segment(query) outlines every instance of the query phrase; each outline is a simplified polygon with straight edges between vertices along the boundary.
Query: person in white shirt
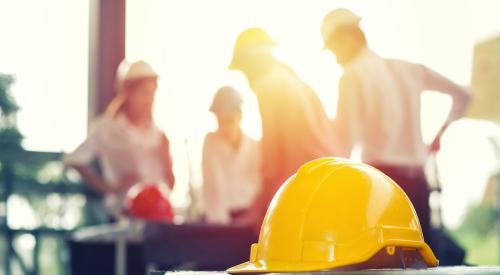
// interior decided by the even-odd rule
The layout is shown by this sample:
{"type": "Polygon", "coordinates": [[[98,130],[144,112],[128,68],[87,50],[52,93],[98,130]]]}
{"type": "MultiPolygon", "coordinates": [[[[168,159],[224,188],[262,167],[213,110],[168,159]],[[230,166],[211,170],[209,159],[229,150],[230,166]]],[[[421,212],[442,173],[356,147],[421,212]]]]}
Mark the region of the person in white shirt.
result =
{"type": "Polygon", "coordinates": [[[156,183],[167,189],[172,189],[175,180],[172,171],[172,164],[169,152],[169,142],[165,135],[154,123],[152,115],[152,108],[157,86],[157,80],[158,76],[151,66],[143,61],[129,64],[122,62],[117,73],[117,94],[108,107],[105,114],[98,118],[93,124],[87,138],[75,151],[64,156],[63,161],[65,165],[76,169],[80,174],[85,182],[105,197],[105,205],[109,214],[115,218],[120,218],[122,210],[124,197],[129,188],[138,183],[143,182],[156,183]],[[102,176],[95,172],[90,165],[97,158],[102,169],[102,176]]]}
{"type": "Polygon", "coordinates": [[[206,212],[205,217],[206,222],[217,224],[229,224],[233,222],[247,210],[260,188],[260,158],[258,142],[245,135],[241,129],[240,124],[242,117],[241,105],[242,101],[240,94],[231,87],[225,86],[217,91],[210,109],[216,116],[218,124],[217,130],[206,135],[203,147],[203,194],[206,212]]]}
{"type": "Polygon", "coordinates": [[[334,125],[341,156],[349,157],[352,149],[357,144],[362,146],[362,160],[381,170],[396,181],[408,195],[417,212],[425,237],[429,237],[430,227],[429,191],[423,168],[430,152],[439,150],[440,138],[449,124],[463,116],[470,98],[466,89],[452,82],[441,75],[422,65],[399,60],[383,59],[369,49],[363,31],[359,28],[360,17],[346,9],[338,9],[331,12],[325,17],[321,29],[325,47],[335,55],[338,63],[343,67],[344,72],[339,84],[339,96],[337,114],[334,125]],[[453,105],[449,115],[431,145],[427,147],[423,140],[420,125],[420,96],[425,89],[444,93],[452,97],[453,105]]]}

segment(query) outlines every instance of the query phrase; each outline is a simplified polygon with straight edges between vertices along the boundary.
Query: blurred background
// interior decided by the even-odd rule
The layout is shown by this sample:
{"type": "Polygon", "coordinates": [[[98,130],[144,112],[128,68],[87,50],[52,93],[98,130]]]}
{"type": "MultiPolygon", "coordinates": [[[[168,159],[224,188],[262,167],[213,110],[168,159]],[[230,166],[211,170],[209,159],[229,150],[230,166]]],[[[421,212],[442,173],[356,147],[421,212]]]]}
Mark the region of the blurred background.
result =
{"type": "MultiPolygon", "coordinates": [[[[73,1],[57,0],[0,0],[0,87],[10,87],[11,98],[0,98],[0,103],[13,102],[17,105],[0,124],[5,131],[0,132],[0,267],[0,274],[68,274],[68,253],[64,238],[65,234],[81,227],[105,222],[96,195],[81,183],[77,175],[64,169],[60,161],[61,154],[73,150],[86,137],[90,120],[103,110],[104,103],[112,94],[110,81],[121,56],[131,60],[144,59],[151,63],[160,75],[154,116],[158,125],[169,137],[177,184],[173,191],[172,202],[180,215],[188,212],[202,185],[201,168],[201,151],[204,135],[216,127],[216,121],[207,111],[213,95],[220,86],[231,85],[241,91],[244,99],[243,130],[257,140],[261,135],[260,120],[257,103],[242,74],[226,69],[231,59],[234,40],[243,29],[254,26],[264,27],[277,42],[276,55],[291,66],[318,93],[329,116],[335,118],[338,81],[342,72],[332,55],[324,51],[319,28],[323,15],[336,7],[346,7],[359,14],[371,48],[384,57],[399,58],[427,65],[460,84],[470,87],[474,72],[474,55],[476,44],[488,44],[488,60],[495,62],[497,73],[500,60],[500,2],[495,0],[394,0],[358,1],[324,0],[320,1],[242,0],[118,0],[106,3],[96,0],[73,1]],[[21,151],[9,140],[17,138],[13,126],[22,134],[21,151]]],[[[451,234],[467,251],[466,261],[471,264],[484,265],[500,264],[499,214],[496,208],[500,166],[499,152],[493,141],[500,139],[499,123],[467,117],[453,124],[444,136],[437,160],[442,191],[439,196],[431,197],[431,205],[440,209],[443,223],[451,234]]],[[[425,141],[430,142],[445,119],[451,103],[448,97],[429,91],[422,96],[422,128],[425,141]]],[[[500,90],[500,73],[497,76],[495,87],[500,90]]]]}

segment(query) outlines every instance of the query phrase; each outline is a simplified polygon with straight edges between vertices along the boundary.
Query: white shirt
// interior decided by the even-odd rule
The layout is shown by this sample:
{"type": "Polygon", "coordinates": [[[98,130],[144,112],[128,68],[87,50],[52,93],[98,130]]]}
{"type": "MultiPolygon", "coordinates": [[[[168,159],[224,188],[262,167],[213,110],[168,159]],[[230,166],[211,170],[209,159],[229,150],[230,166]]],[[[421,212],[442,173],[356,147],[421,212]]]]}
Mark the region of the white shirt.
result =
{"type": "MultiPolygon", "coordinates": [[[[145,131],[141,131],[132,125],[124,115],[118,115],[115,119],[104,117],[99,118],[94,124],[86,140],[73,152],[66,155],[63,159],[63,163],[68,166],[75,165],[88,165],[95,159],[99,159],[106,184],[115,184],[121,179],[127,175],[132,173],[138,176],[140,182],[145,182],[166,183],[165,172],[161,158],[160,149],[163,132],[154,126],[145,131]]],[[[121,206],[121,199],[125,194],[109,195],[106,199],[106,205],[110,212],[115,212],[117,207],[121,206]]]]}
{"type": "Polygon", "coordinates": [[[451,96],[453,100],[453,105],[447,120],[447,124],[463,116],[470,98],[466,90],[437,73],[421,65],[398,60],[383,59],[368,49],[364,49],[356,59],[345,67],[344,74],[340,80],[337,116],[335,122],[336,134],[341,145],[341,155],[348,157],[353,146],[357,143],[361,144],[363,152],[362,157],[365,162],[375,164],[383,164],[407,166],[421,166],[425,164],[428,153],[427,148],[422,138],[420,123],[420,104],[421,93],[426,90],[431,90],[445,93],[451,96]]]}
{"type": "Polygon", "coordinates": [[[244,134],[241,141],[240,147],[236,150],[217,133],[210,133],[206,135],[203,148],[203,194],[206,212],[206,221],[212,223],[227,224],[231,222],[230,211],[243,210],[250,206],[255,196],[260,189],[260,175],[259,171],[260,155],[259,143],[244,134]]]}

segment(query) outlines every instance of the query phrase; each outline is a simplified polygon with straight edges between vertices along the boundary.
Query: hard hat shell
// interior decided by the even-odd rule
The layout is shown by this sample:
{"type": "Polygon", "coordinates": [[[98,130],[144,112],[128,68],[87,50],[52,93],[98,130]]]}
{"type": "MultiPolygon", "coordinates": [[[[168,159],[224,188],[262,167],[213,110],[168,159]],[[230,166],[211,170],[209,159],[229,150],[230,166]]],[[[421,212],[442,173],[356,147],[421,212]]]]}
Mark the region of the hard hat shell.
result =
{"type": "Polygon", "coordinates": [[[332,11],[325,16],[322,23],[321,28],[321,33],[325,44],[330,40],[331,36],[335,31],[341,27],[348,26],[358,26],[361,19],[358,15],[347,9],[343,8],[339,8],[332,11]]]}
{"type": "Polygon", "coordinates": [[[385,248],[394,255],[395,248],[412,249],[422,260],[426,266],[437,266],[438,262],[430,248],[424,241],[417,215],[410,201],[402,189],[387,176],[373,167],[341,158],[322,158],[307,163],[285,182],[275,195],[268,209],[262,225],[258,243],[251,246],[250,261],[228,269],[228,273],[249,273],[311,271],[328,270],[351,266],[368,261],[385,248]]]}
{"type": "Polygon", "coordinates": [[[151,183],[142,183],[136,185],[129,190],[126,195],[125,204],[126,209],[135,217],[149,221],[154,221],[169,222],[173,221],[174,215],[173,209],[167,197],[157,184],[151,183]]]}
{"type": "Polygon", "coordinates": [[[241,111],[242,98],[239,92],[233,88],[229,86],[225,86],[220,88],[215,95],[212,103],[209,110],[214,113],[220,115],[229,114],[241,111]]]}
{"type": "Polygon", "coordinates": [[[115,75],[115,91],[119,93],[123,91],[124,82],[125,80],[131,64],[130,62],[126,60],[122,60],[118,66],[115,75]]]}
{"type": "Polygon", "coordinates": [[[127,99],[128,95],[125,91],[128,84],[135,83],[139,80],[148,79],[152,79],[156,80],[158,77],[158,75],[151,65],[150,65],[144,61],[139,61],[131,63],[124,59],[119,65],[115,74],[115,89],[117,94],[111,101],[108,106],[105,112],[107,116],[114,117],[120,110],[124,104],[127,99]]]}
{"type": "Polygon", "coordinates": [[[159,76],[158,75],[151,65],[146,62],[141,60],[130,64],[128,67],[128,71],[125,75],[124,80],[127,81],[143,78],[156,78],[159,76]]]}
{"type": "Polygon", "coordinates": [[[230,64],[228,68],[234,70],[239,69],[239,63],[242,56],[254,53],[265,52],[269,52],[277,45],[271,38],[267,32],[260,28],[255,27],[247,29],[240,34],[236,40],[233,52],[233,58],[230,64]]]}

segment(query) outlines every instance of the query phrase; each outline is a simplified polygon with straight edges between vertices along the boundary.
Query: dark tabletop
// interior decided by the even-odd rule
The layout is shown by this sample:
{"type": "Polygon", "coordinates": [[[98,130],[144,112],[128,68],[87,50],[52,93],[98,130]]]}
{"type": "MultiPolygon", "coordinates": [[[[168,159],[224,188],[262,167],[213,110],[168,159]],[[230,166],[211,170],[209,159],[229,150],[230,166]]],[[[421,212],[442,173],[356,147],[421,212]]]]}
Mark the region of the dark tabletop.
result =
{"type": "MultiPolygon", "coordinates": [[[[458,266],[456,267],[444,267],[416,270],[408,269],[404,270],[400,269],[386,270],[367,270],[359,271],[337,272],[325,272],[303,273],[278,273],[280,274],[301,275],[299,274],[322,275],[334,274],[337,275],[352,275],[356,274],[371,275],[381,275],[388,274],[393,275],[397,274],[414,275],[424,275],[428,274],[439,275],[451,275],[472,274],[485,275],[500,274],[500,266],[482,267],[472,267],[458,266]]],[[[150,273],[150,275],[186,275],[190,274],[199,275],[216,275],[227,274],[224,272],[185,271],[155,271],[150,273]]]]}

